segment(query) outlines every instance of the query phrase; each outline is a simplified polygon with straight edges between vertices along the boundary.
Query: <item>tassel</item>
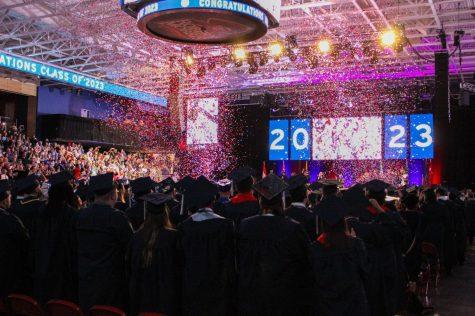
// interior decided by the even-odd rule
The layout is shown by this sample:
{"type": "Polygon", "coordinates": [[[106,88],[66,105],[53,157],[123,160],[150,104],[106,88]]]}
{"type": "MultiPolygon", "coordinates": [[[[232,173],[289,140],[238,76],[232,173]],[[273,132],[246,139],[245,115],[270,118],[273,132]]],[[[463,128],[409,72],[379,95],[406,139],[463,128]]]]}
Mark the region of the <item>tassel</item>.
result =
{"type": "Polygon", "coordinates": [[[184,211],[184,194],[182,194],[181,201],[180,211],[180,215],[183,215],[184,211]]]}

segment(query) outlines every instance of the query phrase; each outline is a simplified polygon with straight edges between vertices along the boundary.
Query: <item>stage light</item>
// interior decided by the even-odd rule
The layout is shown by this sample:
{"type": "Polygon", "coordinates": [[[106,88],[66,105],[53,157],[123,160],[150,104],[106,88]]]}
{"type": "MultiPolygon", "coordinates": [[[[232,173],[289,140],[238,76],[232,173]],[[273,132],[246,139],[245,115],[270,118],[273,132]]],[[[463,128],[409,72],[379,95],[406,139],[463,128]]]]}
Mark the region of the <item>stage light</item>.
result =
{"type": "Polygon", "coordinates": [[[259,54],[259,65],[261,66],[265,66],[268,62],[268,58],[269,60],[267,52],[263,51],[262,50],[259,54]]]}
{"type": "Polygon", "coordinates": [[[283,53],[284,51],[284,45],[280,42],[274,42],[269,45],[269,51],[270,55],[274,58],[275,61],[278,61],[283,53]]]}
{"type": "Polygon", "coordinates": [[[390,29],[383,32],[380,37],[381,44],[385,47],[390,47],[394,46],[397,40],[397,35],[395,31],[396,30],[390,29]]]}
{"type": "Polygon", "coordinates": [[[185,48],[184,51],[184,61],[185,65],[189,67],[193,65],[195,61],[194,55],[192,50],[189,48],[185,48]]]}
{"type": "Polygon", "coordinates": [[[330,41],[326,40],[320,40],[317,45],[318,49],[321,52],[319,53],[325,54],[329,53],[331,50],[331,45],[330,41]]]}
{"type": "Polygon", "coordinates": [[[247,54],[246,50],[242,47],[238,47],[234,49],[233,54],[234,60],[240,61],[244,61],[242,60],[246,59],[247,54]]]}
{"type": "Polygon", "coordinates": [[[251,53],[248,59],[249,69],[249,74],[254,74],[258,72],[259,66],[254,55],[252,54],[251,53]]]}

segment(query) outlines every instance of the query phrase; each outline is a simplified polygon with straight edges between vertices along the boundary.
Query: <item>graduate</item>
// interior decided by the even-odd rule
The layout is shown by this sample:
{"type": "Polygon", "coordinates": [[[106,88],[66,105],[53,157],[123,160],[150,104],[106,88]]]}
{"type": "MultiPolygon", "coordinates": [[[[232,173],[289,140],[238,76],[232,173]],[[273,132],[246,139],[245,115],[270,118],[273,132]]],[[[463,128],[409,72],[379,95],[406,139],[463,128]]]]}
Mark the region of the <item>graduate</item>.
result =
{"type": "Polygon", "coordinates": [[[363,316],[370,315],[364,287],[364,282],[368,276],[367,254],[363,241],[350,235],[345,220],[347,212],[347,205],[339,198],[334,196],[326,199],[321,203],[317,214],[322,221],[322,232],[311,247],[311,259],[315,284],[313,292],[314,315],[329,316],[359,315],[363,316]]]}
{"type": "Polygon", "coordinates": [[[285,214],[289,217],[298,222],[302,224],[310,240],[315,240],[316,236],[316,219],[315,214],[308,209],[306,205],[307,199],[307,179],[308,178],[301,174],[292,176],[289,180],[289,185],[288,190],[290,194],[291,202],[290,206],[285,210],[285,214]]]}
{"type": "Polygon", "coordinates": [[[225,217],[233,220],[233,221],[238,231],[241,221],[244,219],[258,214],[260,210],[258,200],[253,196],[252,188],[254,181],[253,177],[256,172],[251,168],[246,166],[233,170],[230,176],[233,181],[233,188],[237,193],[226,206],[223,213],[225,217]]]}
{"type": "Polygon", "coordinates": [[[411,231],[412,243],[405,253],[405,259],[406,269],[408,273],[409,279],[412,282],[416,282],[420,271],[421,263],[421,243],[422,233],[421,229],[423,226],[422,219],[422,215],[419,209],[419,198],[415,194],[407,193],[402,200],[403,209],[400,213],[402,217],[408,225],[411,231]]]}
{"type": "Polygon", "coordinates": [[[186,192],[192,189],[196,182],[196,180],[189,176],[185,176],[179,181],[175,184],[175,188],[178,193],[177,196],[178,200],[177,203],[170,207],[170,219],[173,225],[176,227],[182,222],[187,219],[192,211],[193,203],[191,203],[191,199],[187,196],[186,192]]]}
{"type": "MultiPolygon", "coordinates": [[[[385,213],[385,209],[374,199],[370,201],[366,195],[362,185],[357,184],[344,192],[343,199],[351,216],[347,221],[349,228],[355,232],[356,236],[364,241],[368,256],[367,268],[369,275],[364,284],[371,315],[377,316],[382,315],[394,315],[397,311],[400,300],[400,278],[398,274],[398,267],[391,232],[395,227],[390,217],[385,213]]],[[[377,185],[377,193],[382,191],[379,191],[381,187],[377,185]]]]}
{"type": "Polygon", "coordinates": [[[132,227],[124,213],[113,208],[117,200],[117,192],[112,173],[91,177],[89,187],[94,196],[94,203],[87,208],[78,213],[76,224],[78,251],[79,302],[83,310],[88,310],[94,305],[108,305],[125,309],[127,300],[127,289],[125,261],[126,250],[133,233],[132,227]]]}
{"type": "Polygon", "coordinates": [[[180,247],[179,236],[177,231],[173,229],[168,216],[169,209],[168,204],[173,200],[170,196],[159,193],[151,193],[141,197],[145,204],[146,217],[143,225],[139,231],[135,233],[131,241],[127,257],[127,263],[129,274],[129,315],[135,316],[142,312],[156,312],[171,316],[181,315],[180,296],[181,292],[182,254],[180,247]]]}
{"type": "Polygon", "coordinates": [[[45,303],[51,299],[62,299],[77,302],[77,259],[76,252],[77,248],[75,232],[74,228],[77,212],[73,207],[77,202],[71,183],[73,175],[66,171],[62,171],[49,177],[50,187],[48,193],[48,199],[45,206],[40,211],[36,225],[36,237],[34,241],[36,250],[35,257],[35,280],[34,284],[35,292],[35,297],[40,303],[45,303]]]}
{"type": "Polygon", "coordinates": [[[230,203],[232,181],[228,179],[222,179],[217,182],[218,192],[219,196],[217,200],[214,205],[213,210],[218,214],[224,216],[224,211],[226,207],[227,204],[230,203]]]}
{"type": "Polygon", "coordinates": [[[143,178],[138,178],[130,182],[131,189],[134,196],[134,201],[132,204],[132,206],[125,211],[126,214],[133,227],[134,231],[137,231],[144,222],[144,213],[143,202],[141,199],[141,197],[154,191],[158,184],[149,177],[141,177],[143,178]]]}
{"type": "Polygon", "coordinates": [[[239,307],[239,315],[310,315],[312,308],[310,297],[312,285],[311,268],[309,258],[309,240],[305,231],[301,225],[289,218],[284,216],[282,194],[287,188],[287,184],[276,175],[270,174],[255,185],[254,188],[259,195],[259,200],[262,211],[262,215],[253,216],[242,221],[238,235],[239,307]]]}
{"type": "Polygon", "coordinates": [[[11,189],[9,180],[1,180],[0,183],[0,304],[10,293],[24,293],[26,285],[26,281],[28,248],[29,247],[28,240],[29,239],[27,230],[19,218],[9,212],[11,205],[11,189]]]}
{"type": "Polygon", "coordinates": [[[18,217],[22,222],[26,228],[30,238],[28,256],[27,289],[25,289],[26,293],[32,295],[33,291],[35,264],[35,254],[36,250],[34,241],[36,240],[36,223],[40,210],[44,208],[45,202],[41,199],[42,195],[41,193],[40,184],[36,175],[30,175],[19,179],[14,184],[14,188],[16,192],[17,196],[11,207],[11,213],[18,217]]]}
{"type": "Polygon", "coordinates": [[[183,292],[183,315],[235,315],[234,301],[236,280],[235,272],[235,235],[233,222],[216,214],[211,208],[214,203],[217,192],[216,186],[206,179],[201,178],[194,183],[185,193],[189,210],[196,210],[190,217],[182,222],[178,227],[181,237],[181,241],[184,253],[183,292]]]}

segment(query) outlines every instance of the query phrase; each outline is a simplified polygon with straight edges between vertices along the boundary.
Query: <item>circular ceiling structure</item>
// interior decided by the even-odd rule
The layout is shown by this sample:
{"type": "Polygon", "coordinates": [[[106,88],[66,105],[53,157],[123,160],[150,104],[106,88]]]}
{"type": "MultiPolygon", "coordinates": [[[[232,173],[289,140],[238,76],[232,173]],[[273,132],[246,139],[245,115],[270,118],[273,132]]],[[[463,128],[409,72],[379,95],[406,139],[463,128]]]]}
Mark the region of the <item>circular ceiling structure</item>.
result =
{"type": "Polygon", "coordinates": [[[253,41],[264,36],[271,27],[277,26],[277,17],[272,14],[272,6],[269,1],[256,1],[238,0],[234,1],[222,0],[175,0],[145,1],[121,1],[122,10],[136,18],[138,27],[142,32],[152,37],[184,43],[205,44],[219,44],[242,43],[253,41]]]}

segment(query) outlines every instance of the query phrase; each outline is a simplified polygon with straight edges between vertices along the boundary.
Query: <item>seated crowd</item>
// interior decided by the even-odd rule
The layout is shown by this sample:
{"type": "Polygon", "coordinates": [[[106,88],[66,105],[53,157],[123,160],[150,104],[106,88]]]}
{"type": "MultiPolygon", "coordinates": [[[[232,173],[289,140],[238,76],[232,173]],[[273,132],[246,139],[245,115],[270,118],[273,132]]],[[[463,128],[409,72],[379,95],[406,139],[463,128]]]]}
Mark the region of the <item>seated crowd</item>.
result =
{"type": "Polygon", "coordinates": [[[40,188],[42,179],[33,172],[14,181],[0,180],[0,299],[4,300],[11,292],[31,295],[42,304],[52,299],[62,299],[77,303],[85,312],[95,305],[108,305],[123,309],[131,316],[144,312],[158,312],[168,315],[393,315],[408,311],[420,315],[424,309],[408,292],[408,285],[417,281],[423,265],[423,245],[432,244],[448,276],[453,267],[464,263],[466,245],[473,237],[475,218],[475,202],[472,190],[460,192],[439,187],[394,189],[378,179],[343,190],[335,179],[310,184],[306,175],[295,175],[286,181],[272,174],[258,180],[250,167],[243,167],[232,171],[230,179],[213,182],[202,176],[195,178],[187,176],[176,182],[169,178],[159,183],[146,176],[130,181],[131,197],[124,183],[115,181],[112,173],[92,175],[88,183],[76,187],[73,171],[66,170],[48,175],[48,197],[43,196],[40,188]]]}

